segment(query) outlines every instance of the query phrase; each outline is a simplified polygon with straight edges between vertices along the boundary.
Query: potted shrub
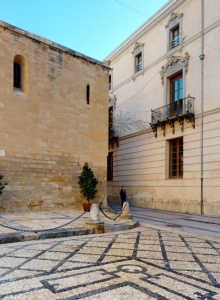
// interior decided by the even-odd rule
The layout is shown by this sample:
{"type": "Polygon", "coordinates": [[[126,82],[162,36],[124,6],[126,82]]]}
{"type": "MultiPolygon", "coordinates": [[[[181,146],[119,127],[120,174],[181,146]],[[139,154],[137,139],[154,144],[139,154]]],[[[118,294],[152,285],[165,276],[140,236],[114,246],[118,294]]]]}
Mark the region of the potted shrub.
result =
{"type": "Polygon", "coordinates": [[[2,192],[5,187],[6,184],[7,186],[7,183],[2,184],[1,181],[2,180],[4,176],[0,174],[0,194],[2,194],[2,192]]]}
{"type": "Polygon", "coordinates": [[[80,187],[80,191],[83,195],[84,197],[87,201],[87,203],[83,203],[83,205],[84,211],[89,211],[90,205],[89,201],[95,198],[97,191],[96,187],[98,183],[98,181],[95,177],[93,172],[91,168],[89,168],[88,163],[85,163],[82,170],[81,175],[77,178],[79,178],[78,183],[80,187]]]}

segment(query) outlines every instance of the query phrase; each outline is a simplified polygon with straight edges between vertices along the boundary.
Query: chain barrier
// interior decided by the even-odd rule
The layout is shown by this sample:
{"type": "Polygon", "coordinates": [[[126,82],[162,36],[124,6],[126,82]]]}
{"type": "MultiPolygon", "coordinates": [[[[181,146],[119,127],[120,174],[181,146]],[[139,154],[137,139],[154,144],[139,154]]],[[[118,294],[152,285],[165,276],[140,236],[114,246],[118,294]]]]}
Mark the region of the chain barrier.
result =
{"type": "Polygon", "coordinates": [[[28,229],[21,229],[10,226],[4,225],[5,224],[0,224],[1,227],[3,227],[14,230],[24,232],[33,232],[37,233],[38,232],[51,231],[55,229],[58,229],[70,224],[71,223],[75,221],[81,217],[87,212],[88,212],[90,208],[89,208],[80,215],[74,219],[64,224],[53,228],[47,229],[34,230],[28,229]]]}
{"type": "Polygon", "coordinates": [[[115,221],[117,219],[121,216],[125,208],[125,205],[124,207],[121,211],[120,214],[118,214],[116,218],[111,218],[105,214],[105,213],[99,205],[100,212],[101,211],[104,215],[104,216],[108,217],[107,218],[115,221]]]}
{"type": "Polygon", "coordinates": [[[39,230],[36,232],[52,231],[50,230],[58,229],[70,224],[71,223],[75,221],[81,217],[88,211],[89,211],[89,207],[86,212],[85,210],[81,215],[80,215],[74,219],[70,221],[65,224],[55,227],[51,229],[45,229],[39,230]]]}
{"type": "Polygon", "coordinates": [[[112,208],[115,212],[116,213],[119,211],[121,211],[121,209],[117,210],[110,204],[108,200],[107,201],[107,202],[110,208],[112,208]]]}
{"type": "MultiPolygon", "coordinates": [[[[71,223],[72,223],[81,217],[87,212],[89,212],[90,208],[89,206],[89,208],[77,217],[74,219],[66,223],[59,226],[48,229],[41,229],[37,230],[29,229],[23,229],[10,226],[6,225],[0,223],[0,226],[6,228],[17,231],[24,232],[32,232],[37,233],[39,232],[50,231],[61,228],[70,224],[71,223]]],[[[121,211],[120,209],[120,213],[116,216],[118,217],[113,218],[109,217],[103,210],[99,205],[99,209],[103,214],[104,216],[111,220],[115,220],[114,221],[119,218],[122,214],[125,208],[125,206],[121,211]]],[[[112,208],[116,211],[113,207],[112,208]]],[[[109,205],[109,202],[108,203],[109,205]]]]}

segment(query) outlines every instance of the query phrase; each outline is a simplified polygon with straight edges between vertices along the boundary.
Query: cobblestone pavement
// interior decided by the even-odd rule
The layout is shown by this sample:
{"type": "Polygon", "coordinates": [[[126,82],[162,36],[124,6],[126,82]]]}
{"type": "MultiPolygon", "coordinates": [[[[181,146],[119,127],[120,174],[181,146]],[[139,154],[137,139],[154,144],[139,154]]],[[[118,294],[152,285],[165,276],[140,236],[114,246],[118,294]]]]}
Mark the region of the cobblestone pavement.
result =
{"type": "Polygon", "coordinates": [[[159,227],[152,225],[141,224],[140,227],[128,231],[93,235],[5,244],[0,246],[0,299],[42,299],[46,300],[59,299],[94,299],[128,300],[157,299],[168,300],[183,299],[220,299],[220,238],[208,237],[176,230],[159,227]]]}
{"type": "Polygon", "coordinates": [[[188,214],[184,213],[167,211],[161,210],[157,210],[146,208],[135,207],[131,207],[131,211],[133,218],[140,221],[140,222],[158,226],[163,227],[169,227],[178,228],[179,230],[198,234],[220,238],[220,219],[219,217],[199,215],[188,214]]]}
{"type": "MultiPolygon", "coordinates": [[[[13,233],[17,231],[10,228],[10,227],[15,228],[22,230],[34,230],[34,231],[50,229],[55,228],[61,227],[68,228],[80,228],[85,227],[86,222],[90,221],[90,212],[85,213],[81,211],[73,210],[67,211],[39,211],[17,212],[1,212],[0,214],[0,233],[13,233]],[[9,226],[9,228],[1,226],[1,224],[9,226]],[[67,226],[61,226],[65,224],[67,226]]],[[[106,227],[108,230],[108,226],[115,225],[122,225],[129,222],[129,220],[122,220],[117,217],[118,215],[107,213],[108,216],[113,219],[108,219],[105,215],[101,214],[101,220],[105,222],[106,227]],[[117,218],[115,221],[114,218],[117,218]]]]}

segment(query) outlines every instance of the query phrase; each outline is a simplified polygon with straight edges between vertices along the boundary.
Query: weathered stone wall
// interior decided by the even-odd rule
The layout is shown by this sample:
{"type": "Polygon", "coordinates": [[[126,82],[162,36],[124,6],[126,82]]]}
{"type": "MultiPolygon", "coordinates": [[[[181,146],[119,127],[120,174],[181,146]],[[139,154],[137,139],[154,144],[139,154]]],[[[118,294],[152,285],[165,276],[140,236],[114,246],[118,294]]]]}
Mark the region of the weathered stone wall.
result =
{"type": "Polygon", "coordinates": [[[106,194],[106,160],[108,149],[108,69],[101,63],[44,39],[22,31],[1,22],[0,31],[0,59],[1,63],[0,74],[0,138],[0,167],[0,173],[9,184],[0,197],[0,210],[17,210],[40,209],[44,210],[73,208],[81,205],[83,200],[77,183],[78,177],[85,162],[93,169],[95,175],[99,180],[97,202],[106,194]],[[22,57],[22,89],[13,89],[13,64],[15,56],[22,57]],[[86,95],[87,85],[90,85],[90,97],[88,105],[86,95]]]}

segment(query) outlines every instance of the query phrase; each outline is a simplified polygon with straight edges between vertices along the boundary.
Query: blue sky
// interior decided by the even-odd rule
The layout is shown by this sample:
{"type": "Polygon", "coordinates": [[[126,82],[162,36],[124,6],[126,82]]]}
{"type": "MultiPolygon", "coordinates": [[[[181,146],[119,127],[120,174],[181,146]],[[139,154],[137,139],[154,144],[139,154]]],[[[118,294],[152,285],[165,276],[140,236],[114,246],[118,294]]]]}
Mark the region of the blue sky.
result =
{"type": "Polygon", "coordinates": [[[0,20],[1,20],[50,40],[99,60],[102,60],[150,17],[168,1],[166,0],[0,0],[0,20]]]}

